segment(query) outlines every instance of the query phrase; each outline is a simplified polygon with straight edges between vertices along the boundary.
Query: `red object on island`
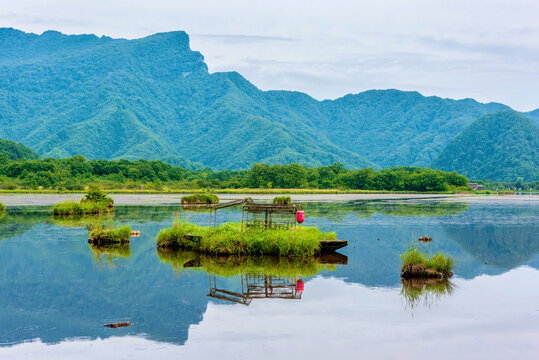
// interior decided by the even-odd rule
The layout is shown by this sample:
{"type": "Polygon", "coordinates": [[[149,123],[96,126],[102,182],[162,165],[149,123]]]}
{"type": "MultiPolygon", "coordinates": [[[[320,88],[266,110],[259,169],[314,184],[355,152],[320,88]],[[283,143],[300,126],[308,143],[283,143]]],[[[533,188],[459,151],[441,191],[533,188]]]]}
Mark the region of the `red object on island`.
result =
{"type": "Polygon", "coordinates": [[[296,221],[299,223],[303,223],[305,219],[304,211],[302,210],[298,210],[296,213],[296,221]]]}
{"type": "Polygon", "coordinates": [[[297,280],[296,285],[296,292],[299,293],[303,293],[304,289],[304,283],[302,279],[298,279],[300,280],[297,280]]]}

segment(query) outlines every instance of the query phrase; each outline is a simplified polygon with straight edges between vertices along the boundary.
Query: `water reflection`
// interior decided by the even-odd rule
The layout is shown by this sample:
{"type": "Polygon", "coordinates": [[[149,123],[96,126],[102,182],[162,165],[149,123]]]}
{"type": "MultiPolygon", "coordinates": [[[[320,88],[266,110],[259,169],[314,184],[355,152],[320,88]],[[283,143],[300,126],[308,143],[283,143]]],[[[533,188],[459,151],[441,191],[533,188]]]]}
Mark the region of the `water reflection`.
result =
{"type": "Polygon", "coordinates": [[[237,303],[248,306],[253,299],[288,299],[299,300],[304,290],[304,280],[299,276],[280,276],[257,274],[242,274],[240,277],[241,287],[241,291],[232,291],[225,288],[220,288],[217,283],[218,279],[215,275],[208,275],[210,287],[208,295],[210,297],[231,302],[237,303]]]}
{"type": "Polygon", "coordinates": [[[131,255],[131,248],[129,243],[120,243],[122,244],[117,244],[99,245],[89,244],[89,248],[90,248],[92,252],[92,256],[95,261],[100,264],[107,263],[109,267],[114,267],[114,261],[123,258],[129,258],[131,255]]]}
{"type": "Polygon", "coordinates": [[[301,276],[306,277],[313,276],[323,271],[335,271],[337,265],[346,265],[348,260],[347,256],[338,253],[328,254],[312,257],[289,257],[267,256],[243,256],[235,255],[229,256],[209,255],[188,251],[157,248],[157,253],[160,260],[171,265],[174,271],[180,273],[190,269],[196,271],[203,271],[210,275],[214,275],[222,277],[233,277],[245,274],[252,274],[283,277],[288,276],[301,276]]]}
{"type": "Polygon", "coordinates": [[[455,285],[450,280],[446,279],[404,279],[400,282],[402,283],[401,295],[404,299],[408,308],[413,309],[419,306],[430,307],[436,304],[444,298],[453,294],[455,290],[455,285]]]}
{"type": "Polygon", "coordinates": [[[253,299],[301,299],[305,283],[303,278],[313,276],[323,271],[334,271],[337,265],[346,265],[348,260],[346,256],[338,253],[326,254],[314,257],[304,257],[300,258],[268,256],[222,256],[208,255],[187,251],[157,248],[158,257],[163,262],[170,264],[177,274],[189,270],[206,272],[209,280],[209,288],[208,297],[249,306],[253,299]],[[234,278],[233,282],[222,278],[234,278]]]}

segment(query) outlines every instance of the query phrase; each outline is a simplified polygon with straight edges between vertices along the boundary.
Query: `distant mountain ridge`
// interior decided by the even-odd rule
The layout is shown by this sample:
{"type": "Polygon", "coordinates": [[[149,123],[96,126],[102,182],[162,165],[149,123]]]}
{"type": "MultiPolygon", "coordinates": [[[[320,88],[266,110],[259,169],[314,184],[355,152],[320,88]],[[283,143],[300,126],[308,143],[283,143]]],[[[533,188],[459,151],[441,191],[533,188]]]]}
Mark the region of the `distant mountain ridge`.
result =
{"type": "Polygon", "coordinates": [[[189,168],[197,164],[217,168],[245,169],[255,162],[274,164],[297,162],[309,166],[319,166],[339,162],[348,167],[387,167],[395,165],[429,166],[451,140],[476,119],[488,113],[509,109],[506,105],[494,103],[482,104],[472,99],[454,100],[423,96],[419,93],[394,90],[373,90],[332,100],[319,101],[303,93],[287,91],[262,91],[235,72],[210,74],[201,54],[190,49],[188,35],[181,31],[157,34],[136,40],[114,39],[92,35],[65,35],[51,30],[39,35],[6,28],[0,30],[0,137],[18,141],[29,146],[43,156],[64,157],[81,154],[89,158],[163,159],[189,168]]]}
{"type": "Polygon", "coordinates": [[[507,181],[513,181],[521,176],[526,182],[539,181],[539,127],[533,123],[530,119],[515,111],[503,111],[483,116],[474,122],[449,143],[432,165],[437,168],[448,171],[456,171],[472,179],[493,179],[507,181]]]}

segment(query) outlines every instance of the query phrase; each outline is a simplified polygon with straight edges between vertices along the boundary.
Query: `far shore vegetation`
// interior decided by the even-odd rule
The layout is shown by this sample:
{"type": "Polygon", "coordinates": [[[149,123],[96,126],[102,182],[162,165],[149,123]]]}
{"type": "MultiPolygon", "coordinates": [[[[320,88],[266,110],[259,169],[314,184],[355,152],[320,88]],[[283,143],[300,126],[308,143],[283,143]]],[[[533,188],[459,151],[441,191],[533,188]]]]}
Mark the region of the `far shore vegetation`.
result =
{"type": "Polygon", "coordinates": [[[241,231],[241,223],[226,223],[216,227],[201,226],[188,222],[184,219],[177,219],[170,228],[162,229],[159,233],[157,239],[157,246],[163,248],[190,250],[208,254],[261,255],[296,256],[312,256],[319,248],[320,240],[336,240],[336,233],[324,233],[314,227],[301,226],[290,230],[259,230],[241,231]],[[184,235],[191,235],[190,239],[186,239],[184,235]]]}
{"type": "MultiPolygon", "coordinates": [[[[379,170],[369,168],[359,169],[348,169],[339,163],[321,167],[306,167],[299,164],[281,165],[254,164],[248,170],[213,170],[209,168],[194,170],[187,169],[156,160],[88,160],[79,154],[70,158],[62,159],[47,158],[43,159],[10,160],[7,156],[0,164],[0,192],[85,192],[91,184],[97,184],[109,192],[130,192],[199,193],[212,192],[216,193],[229,192],[303,193],[378,192],[431,192],[444,193],[471,192],[468,179],[458,173],[417,167],[395,167],[379,170]]],[[[491,191],[499,191],[520,189],[525,190],[539,190],[539,182],[525,183],[523,178],[515,183],[506,183],[475,180],[491,191]]]]}

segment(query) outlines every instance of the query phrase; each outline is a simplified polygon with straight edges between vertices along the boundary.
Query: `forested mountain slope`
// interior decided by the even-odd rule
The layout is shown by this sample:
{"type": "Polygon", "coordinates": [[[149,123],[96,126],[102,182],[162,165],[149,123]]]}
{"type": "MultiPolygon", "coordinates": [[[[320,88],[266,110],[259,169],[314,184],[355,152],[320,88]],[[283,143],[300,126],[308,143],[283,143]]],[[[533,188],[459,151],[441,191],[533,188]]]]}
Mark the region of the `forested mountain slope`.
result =
{"type": "Polygon", "coordinates": [[[443,170],[450,171],[455,170],[471,179],[486,179],[504,181],[515,181],[521,176],[526,182],[539,181],[539,127],[528,118],[521,114],[514,111],[503,111],[487,115],[477,120],[463,131],[459,136],[452,140],[433,163],[433,167],[443,170]]]}
{"type": "Polygon", "coordinates": [[[81,154],[88,158],[164,159],[172,163],[192,167],[194,162],[215,168],[248,168],[254,161],[272,164],[298,162],[308,166],[319,166],[339,162],[349,167],[407,165],[428,166],[454,136],[481,115],[508,108],[500,104],[482,104],[470,99],[456,100],[422,96],[418,93],[394,90],[370,91],[333,100],[318,101],[303,93],[286,91],[261,91],[236,72],[210,74],[201,54],[190,49],[188,35],[183,32],[162,33],[135,40],[114,39],[89,35],[65,35],[51,30],[39,35],[6,28],[0,30],[0,137],[20,142],[30,147],[43,156],[64,157],[81,154]]]}
{"type": "Polygon", "coordinates": [[[19,143],[7,140],[0,139],[0,154],[6,155],[8,159],[13,160],[39,159],[39,157],[36,153],[27,147],[19,143]]]}

